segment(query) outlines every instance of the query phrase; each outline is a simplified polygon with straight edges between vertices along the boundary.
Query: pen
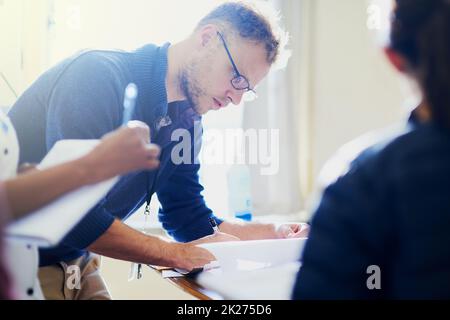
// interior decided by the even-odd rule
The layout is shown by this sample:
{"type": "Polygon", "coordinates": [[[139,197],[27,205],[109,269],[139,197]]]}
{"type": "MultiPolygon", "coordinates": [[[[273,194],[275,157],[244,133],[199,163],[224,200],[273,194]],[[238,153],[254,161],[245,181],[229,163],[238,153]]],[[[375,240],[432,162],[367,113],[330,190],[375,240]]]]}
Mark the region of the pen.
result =
{"type": "Polygon", "coordinates": [[[214,218],[209,218],[209,222],[214,231],[214,233],[219,233],[220,231],[216,222],[214,218]]]}
{"type": "Polygon", "coordinates": [[[123,121],[122,126],[126,126],[133,116],[136,103],[136,101],[138,94],[138,90],[137,86],[133,83],[130,83],[125,90],[124,100],[124,104],[123,121]]]}

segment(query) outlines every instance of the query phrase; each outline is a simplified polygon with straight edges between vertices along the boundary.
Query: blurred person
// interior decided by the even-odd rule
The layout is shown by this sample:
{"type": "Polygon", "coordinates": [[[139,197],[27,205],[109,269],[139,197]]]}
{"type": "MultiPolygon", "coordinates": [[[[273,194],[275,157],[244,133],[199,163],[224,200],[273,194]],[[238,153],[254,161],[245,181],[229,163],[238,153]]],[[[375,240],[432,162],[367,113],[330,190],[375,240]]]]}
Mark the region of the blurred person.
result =
{"type": "MultiPolygon", "coordinates": [[[[68,192],[83,186],[97,183],[115,176],[139,170],[155,170],[159,164],[158,158],[160,150],[158,146],[149,144],[150,135],[148,126],[140,122],[132,122],[127,126],[105,136],[99,145],[86,155],[80,158],[54,167],[46,170],[30,170],[16,177],[19,154],[18,144],[15,131],[10,120],[0,111],[0,224],[17,221],[68,192]]],[[[3,260],[11,257],[4,256],[3,249],[0,253],[0,300],[25,297],[24,290],[15,286],[17,281],[12,281],[9,272],[17,274],[16,278],[20,277],[27,278],[27,271],[36,272],[28,278],[32,279],[37,277],[37,266],[21,264],[8,271],[3,260]]],[[[15,250],[19,250],[27,245],[18,243],[13,245],[15,250]]],[[[39,290],[31,284],[28,289],[39,290]]],[[[28,254],[27,250],[20,253],[28,254]]],[[[33,252],[28,253],[33,256],[33,252]]]]}
{"type": "MultiPolygon", "coordinates": [[[[390,44],[385,51],[388,59],[397,70],[417,83],[424,100],[411,114],[408,123],[394,134],[390,131],[378,143],[362,152],[348,164],[346,172],[326,187],[312,220],[310,234],[303,253],[302,263],[292,298],[301,300],[342,299],[450,299],[450,197],[450,0],[396,0],[391,26],[390,44]]],[[[364,138],[345,147],[346,151],[365,142],[364,138]]],[[[337,162],[330,161],[328,168],[336,167],[337,162]]]]}

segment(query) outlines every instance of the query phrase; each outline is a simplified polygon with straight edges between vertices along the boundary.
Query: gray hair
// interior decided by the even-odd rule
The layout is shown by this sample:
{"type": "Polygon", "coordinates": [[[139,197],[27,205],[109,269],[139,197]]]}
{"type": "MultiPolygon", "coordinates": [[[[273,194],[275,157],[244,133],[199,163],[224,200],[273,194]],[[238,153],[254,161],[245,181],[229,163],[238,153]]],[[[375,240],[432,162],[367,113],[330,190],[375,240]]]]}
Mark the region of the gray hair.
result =
{"type": "Polygon", "coordinates": [[[198,24],[196,30],[208,24],[214,24],[224,26],[230,28],[243,39],[255,42],[264,45],[267,55],[267,62],[272,66],[284,54],[289,55],[285,48],[288,41],[288,34],[279,26],[280,14],[273,8],[256,2],[230,1],[217,7],[202,19],[198,24]]]}

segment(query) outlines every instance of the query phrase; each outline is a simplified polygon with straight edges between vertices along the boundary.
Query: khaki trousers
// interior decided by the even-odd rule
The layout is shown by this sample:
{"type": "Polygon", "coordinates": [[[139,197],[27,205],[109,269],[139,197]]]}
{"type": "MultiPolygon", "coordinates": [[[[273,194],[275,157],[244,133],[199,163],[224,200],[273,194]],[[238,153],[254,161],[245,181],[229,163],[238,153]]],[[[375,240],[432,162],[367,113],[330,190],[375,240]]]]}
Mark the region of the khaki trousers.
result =
{"type": "Polygon", "coordinates": [[[88,252],[87,254],[75,260],[68,262],[63,262],[53,265],[39,268],[38,275],[44,296],[48,300],[112,300],[105,283],[100,274],[100,270],[101,260],[99,256],[88,252]]]}

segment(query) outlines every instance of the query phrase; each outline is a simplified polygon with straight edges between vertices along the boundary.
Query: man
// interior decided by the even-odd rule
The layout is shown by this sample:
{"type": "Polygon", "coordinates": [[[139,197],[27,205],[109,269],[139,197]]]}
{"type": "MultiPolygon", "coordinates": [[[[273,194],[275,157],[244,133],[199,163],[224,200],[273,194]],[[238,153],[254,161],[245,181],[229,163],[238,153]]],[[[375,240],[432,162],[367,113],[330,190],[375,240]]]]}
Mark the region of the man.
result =
{"type": "MultiPolygon", "coordinates": [[[[149,200],[156,192],[162,205],[159,218],[167,232],[179,242],[188,242],[213,234],[209,221],[213,214],[204,202],[198,176],[199,166],[195,160],[198,154],[191,154],[191,163],[175,164],[171,158],[176,142],[171,141],[171,133],[179,129],[187,129],[191,134],[192,150],[196,150],[201,137],[194,134],[194,123],[210,110],[218,110],[230,104],[239,104],[246,93],[253,91],[256,85],[267,75],[283,48],[280,43],[281,35],[276,34],[276,26],[254,8],[242,3],[227,3],[215,9],[201,21],[190,37],[174,45],[167,44],[161,47],[148,45],[134,52],[89,51],[65,61],[42,76],[19,100],[9,115],[17,128],[23,153],[22,161],[39,161],[48,149],[58,140],[72,138],[95,138],[120,125],[122,116],[124,89],[132,81],[140,89],[134,118],[149,124],[153,142],[162,148],[160,169],[156,172],[142,172],[124,177],[111,192],[64,241],[58,248],[41,251],[41,281],[46,297],[58,299],[72,295],[66,290],[60,293],[64,278],[64,266],[75,264],[83,267],[92,259],[84,250],[119,259],[136,262],[176,267],[190,270],[205,263],[205,258],[200,251],[193,253],[194,244],[169,243],[133,230],[121,222],[149,200]]],[[[301,225],[242,224],[226,222],[214,217],[223,233],[216,234],[202,241],[221,241],[239,238],[244,240],[303,236],[301,225]]],[[[86,287],[95,282],[97,287],[102,285],[101,279],[84,277],[80,286],[86,287]]],[[[76,293],[78,298],[97,298],[88,294],[76,293]]]]}

